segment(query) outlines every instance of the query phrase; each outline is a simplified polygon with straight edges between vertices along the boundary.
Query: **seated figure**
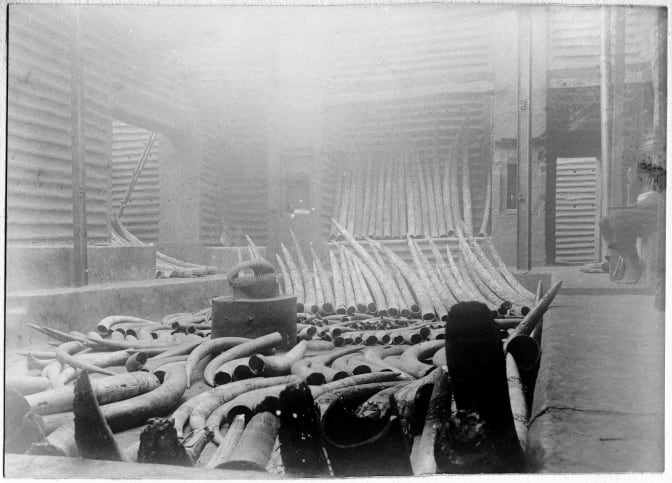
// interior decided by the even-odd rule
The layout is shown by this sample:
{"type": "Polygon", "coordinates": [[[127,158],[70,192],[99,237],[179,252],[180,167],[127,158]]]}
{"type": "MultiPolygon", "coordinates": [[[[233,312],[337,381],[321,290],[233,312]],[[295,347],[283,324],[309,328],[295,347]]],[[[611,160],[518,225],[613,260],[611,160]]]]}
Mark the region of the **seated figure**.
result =
{"type": "Polygon", "coordinates": [[[625,265],[625,271],[622,278],[617,282],[630,284],[638,282],[644,269],[644,265],[638,254],[636,244],[637,238],[646,238],[656,230],[657,210],[657,203],[656,196],[663,196],[655,191],[648,191],[638,196],[636,204],[631,207],[616,210],[609,215],[602,218],[599,223],[601,233],[608,247],[614,251],[622,257],[625,265]]]}
{"type": "Polygon", "coordinates": [[[608,247],[622,257],[625,267],[622,278],[616,281],[622,283],[631,284],[639,282],[644,268],[644,264],[637,251],[636,242],[638,238],[645,238],[656,232],[658,219],[658,210],[664,206],[665,170],[661,161],[665,158],[661,155],[660,144],[654,140],[649,139],[642,147],[641,154],[637,167],[639,181],[643,181],[647,190],[639,195],[634,205],[615,209],[608,215],[602,218],[599,223],[601,233],[608,247]]]}

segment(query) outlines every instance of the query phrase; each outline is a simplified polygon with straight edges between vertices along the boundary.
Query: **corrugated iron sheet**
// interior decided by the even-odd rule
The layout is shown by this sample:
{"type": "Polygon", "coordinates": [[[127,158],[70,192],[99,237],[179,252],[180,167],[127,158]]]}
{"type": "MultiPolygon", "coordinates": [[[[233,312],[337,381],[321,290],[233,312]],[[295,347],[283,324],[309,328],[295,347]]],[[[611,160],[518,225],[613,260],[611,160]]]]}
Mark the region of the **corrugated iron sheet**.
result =
{"type": "MultiPolygon", "coordinates": [[[[599,85],[573,88],[556,88],[548,90],[547,101],[547,122],[554,130],[569,131],[600,131],[600,104],[599,85]]],[[[624,132],[626,149],[637,146],[641,141],[642,131],[650,127],[652,122],[652,89],[650,84],[642,83],[625,85],[624,108],[624,132]]]]}
{"type": "Polygon", "coordinates": [[[557,158],[556,187],[556,261],[563,263],[585,263],[596,259],[596,226],[598,217],[597,204],[597,160],[593,158],[557,158]]]}
{"type": "Polygon", "coordinates": [[[480,6],[476,10],[452,5],[432,10],[432,15],[423,17],[421,23],[414,15],[398,15],[399,11],[381,12],[381,18],[370,26],[362,25],[352,32],[339,32],[338,42],[334,42],[331,54],[333,69],[330,83],[334,92],[340,93],[356,92],[360,94],[368,92],[375,96],[382,90],[393,88],[406,89],[422,86],[436,85],[447,86],[491,79],[493,74],[491,55],[493,24],[498,8],[480,6]]]}
{"type": "Polygon", "coordinates": [[[224,199],[225,195],[221,185],[224,176],[226,157],[221,136],[221,130],[218,116],[211,112],[201,111],[205,112],[200,129],[200,134],[202,149],[202,160],[200,181],[201,185],[200,242],[208,246],[220,246],[219,238],[222,230],[222,223],[224,219],[225,203],[224,199]]]}
{"type": "MultiPolygon", "coordinates": [[[[64,6],[18,5],[10,8],[9,23],[8,161],[8,242],[13,243],[72,244],[72,214],[70,84],[70,58],[74,27],[74,8],[64,6]]],[[[112,118],[146,118],[147,130],[157,125],[178,126],[186,121],[186,111],[190,101],[164,54],[146,54],[135,45],[132,37],[120,35],[124,27],[97,9],[81,8],[85,135],[87,171],[87,231],[91,244],[108,240],[113,186],[119,190],[119,171],[112,177],[112,118]],[[129,96],[136,101],[132,113],[124,112],[116,102],[129,96]]],[[[144,213],[128,225],[146,241],[156,240],[156,218],[158,214],[155,202],[151,200],[144,213]]],[[[137,188],[142,196],[155,196],[142,178],[137,188]]],[[[147,172],[153,175],[151,165],[147,172]]]]}
{"type": "MultiPolygon", "coordinates": [[[[73,7],[25,6],[12,7],[10,17],[8,157],[8,239],[10,243],[70,244],[72,240],[72,215],[70,109],[70,52],[73,28],[73,7]]],[[[174,131],[190,129],[187,113],[192,103],[187,82],[180,78],[171,57],[165,52],[146,52],[135,44],[133,36],[120,35],[125,26],[98,9],[82,8],[85,126],[87,169],[87,215],[89,240],[93,243],[107,240],[113,193],[117,208],[136,159],[128,160],[132,147],[115,146],[116,167],[112,170],[112,122],[115,118],[149,130],[165,127],[174,131]]],[[[224,139],[220,122],[208,119],[194,132],[201,137],[202,157],[191,161],[200,163],[200,186],[196,186],[200,200],[200,240],[207,245],[217,245],[226,196],[234,200],[229,211],[250,235],[265,240],[265,140],[257,146],[259,123],[246,124],[244,104],[239,110],[243,118],[239,123],[250,128],[231,136],[235,147],[228,150],[230,157],[248,170],[223,184],[227,152],[222,146],[224,139]]],[[[158,241],[158,165],[153,153],[135,190],[132,203],[124,212],[125,224],[144,241],[158,241]]]]}
{"type": "MultiPolygon", "coordinates": [[[[159,218],[160,212],[159,189],[159,171],[160,147],[158,138],[153,144],[147,160],[131,195],[130,202],[125,208],[121,218],[122,223],[136,236],[142,241],[148,243],[157,243],[159,236],[159,218]]],[[[112,145],[112,206],[114,213],[118,213],[122,201],[130,184],[133,172],[146,147],[151,131],[115,120],[113,124],[112,145]]]]}
{"type": "Polygon", "coordinates": [[[318,161],[318,165],[321,170],[321,175],[318,180],[317,193],[320,212],[320,235],[322,239],[327,240],[331,228],[331,219],[333,215],[333,209],[335,201],[336,189],[336,180],[339,175],[339,171],[337,167],[337,160],[341,157],[337,152],[330,155],[323,154],[318,161]]]}
{"type": "MultiPolygon", "coordinates": [[[[55,8],[16,5],[11,7],[9,17],[8,86],[7,243],[26,244],[71,244],[73,236],[72,168],[70,82],[70,59],[73,28],[72,17],[66,12],[55,8]]],[[[96,55],[92,48],[83,52],[84,69],[84,102],[88,107],[84,112],[85,128],[87,191],[87,229],[90,242],[106,241],[108,234],[109,186],[107,156],[109,137],[106,120],[109,115],[109,101],[104,87],[100,90],[95,87],[105,75],[105,69],[91,61],[96,55]]],[[[85,40],[90,33],[83,30],[82,35],[85,40]]]]}
{"type": "MultiPolygon", "coordinates": [[[[408,137],[408,141],[424,166],[438,165],[441,173],[454,140],[462,123],[467,122],[470,134],[469,162],[470,166],[473,219],[476,228],[480,227],[485,199],[486,171],[491,163],[487,151],[492,135],[493,83],[494,75],[492,54],[494,25],[499,7],[495,6],[472,9],[451,6],[444,9],[438,7],[420,23],[400,16],[393,16],[357,33],[344,32],[339,38],[338,49],[331,52],[333,63],[330,81],[330,105],[327,111],[325,138],[330,152],[347,151],[354,158],[362,155],[351,139],[362,139],[364,143],[377,140],[383,152],[387,149],[386,142],[397,141],[400,135],[408,137]]],[[[332,156],[332,163],[342,163],[345,153],[332,156]]]]}
{"type": "MultiPolygon", "coordinates": [[[[599,7],[567,7],[556,6],[548,8],[547,20],[548,80],[550,88],[571,87],[599,85],[600,47],[601,24],[599,7]]],[[[635,7],[618,7],[624,9],[626,25],[626,82],[650,82],[651,73],[647,63],[650,57],[650,37],[656,18],[656,8],[635,7]]]]}
{"type": "Polygon", "coordinates": [[[113,69],[109,60],[106,45],[101,36],[103,31],[98,24],[84,21],[82,25],[83,90],[83,108],[85,120],[85,141],[87,172],[87,222],[89,243],[109,240],[111,198],[111,173],[112,103],[110,75],[113,69]],[[96,218],[90,219],[94,213],[96,218]]]}
{"type": "Polygon", "coordinates": [[[267,245],[267,183],[272,181],[267,179],[266,112],[265,108],[259,105],[245,104],[230,109],[229,117],[223,118],[223,128],[227,133],[227,142],[224,181],[224,210],[223,217],[231,232],[249,235],[257,245],[267,245]]]}
{"type": "MultiPolygon", "coordinates": [[[[419,96],[411,98],[397,98],[380,102],[356,103],[331,108],[328,112],[326,125],[330,127],[328,141],[330,150],[347,149],[356,134],[370,140],[379,139],[384,144],[386,139],[396,141],[400,134],[408,136],[408,141],[425,167],[439,163],[439,172],[443,173],[449,153],[460,127],[464,122],[470,134],[469,162],[470,168],[473,223],[477,230],[480,225],[485,202],[486,170],[490,165],[488,148],[492,132],[492,115],[493,93],[489,91],[419,96]],[[438,156],[434,155],[435,144],[438,156]]],[[[343,159],[333,156],[332,163],[341,163],[343,159]]]]}
{"type": "MultiPolygon", "coordinates": [[[[172,67],[171,58],[164,52],[147,51],[137,46],[132,36],[119,35],[123,30],[123,25],[113,23],[109,17],[105,17],[104,22],[111,25],[110,29],[114,32],[114,36],[106,42],[110,58],[114,59],[114,68],[111,74],[111,86],[116,98],[121,99],[127,96],[142,101],[137,105],[131,106],[135,112],[154,122],[189,128],[187,114],[190,102],[186,87],[172,67]]],[[[151,126],[140,126],[147,128],[151,126]]]]}

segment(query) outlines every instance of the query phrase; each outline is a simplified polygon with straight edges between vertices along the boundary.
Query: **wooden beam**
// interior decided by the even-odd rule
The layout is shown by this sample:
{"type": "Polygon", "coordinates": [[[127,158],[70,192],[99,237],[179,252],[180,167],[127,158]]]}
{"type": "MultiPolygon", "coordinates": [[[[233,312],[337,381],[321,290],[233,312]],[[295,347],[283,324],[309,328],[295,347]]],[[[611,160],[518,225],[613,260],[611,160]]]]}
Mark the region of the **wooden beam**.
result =
{"type": "Polygon", "coordinates": [[[131,87],[124,86],[112,90],[112,114],[115,119],[152,131],[157,131],[163,134],[177,137],[190,134],[193,130],[193,117],[190,112],[170,105],[157,99],[134,91],[131,87]]]}
{"type": "MultiPolygon", "coordinates": [[[[666,146],[667,136],[666,137],[667,123],[666,119],[667,109],[667,43],[668,21],[666,8],[659,8],[655,28],[655,36],[653,60],[652,65],[653,73],[654,108],[653,127],[661,146],[666,146]]],[[[665,260],[666,235],[665,200],[661,197],[658,202],[657,218],[656,253],[655,259],[657,268],[655,276],[656,292],[654,304],[660,310],[665,310],[665,287],[666,283],[665,260]]],[[[662,167],[666,169],[666,164],[664,160],[662,167]]]]}
{"type": "Polygon", "coordinates": [[[609,206],[622,206],[624,202],[624,181],[623,177],[624,167],[624,142],[625,134],[624,127],[625,105],[625,44],[626,34],[625,7],[617,6],[611,8],[611,14],[614,30],[613,42],[614,48],[612,78],[613,86],[612,95],[613,115],[611,121],[612,128],[611,143],[611,170],[609,184],[609,206]]]}
{"type": "Polygon", "coordinates": [[[655,36],[652,70],[654,103],[654,113],[653,126],[655,131],[658,135],[661,142],[665,145],[666,137],[667,92],[667,9],[663,7],[658,8],[654,37],[655,36]]]}
{"type": "MultiPolygon", "coordinates": [[[[613,114],[613,105],[611,95],[612,83],[611,60],[611,37],[610,6],[601,6],[601,40],[600,63],[600,106],[601,148],[598,194],[598,200],[599,208],[596,214],[597,219],[606,215],[609,204],[611,152],[612,143],[611,122],[613,114]]],[[[596,259],[601,260],[604,249],[602,241],[600,236],[596,236],[596,259]]]]}
{"type": "Polygon", "coordinates": [[[76,286],[88,285],[87,245],[86,196],[86,159],[83,111],[83,82],[80,13],[79,7],[75,7],[74,26],[71,50],[71,91],[72,157],[73,224],[74,272],[73,281],[76,286]]]}
{"type": "MultiPolygon", "coordinates": [[[[288,197],[287,192],[287,170],[282,158],[283,139],[280,134],[279,128],[282,121],[277,89],[270,94],[269,103],[266,114],[266,127],[265,132],[266,156],[264,168],[266,172],[267,209],[266,216],[266,259],[275,263],[275,255],[281,253],[280,244],[283,238],[281,234],[286,235],[290,216],[287,212],[288,197]]],[[[272,69],[277,69],[275,63],[272,69]]]]}
{"type": "Polygon", "coordinates": [[[521,8],[518,17],[519,26],[518,33],[518,169],[517,241],[517,269],[522,270],[531,270],[531,199],[532,195],[531,186],[531,154],[530,149],[531,127],[531,95],[532,31],[531,8],[521,8]]]}

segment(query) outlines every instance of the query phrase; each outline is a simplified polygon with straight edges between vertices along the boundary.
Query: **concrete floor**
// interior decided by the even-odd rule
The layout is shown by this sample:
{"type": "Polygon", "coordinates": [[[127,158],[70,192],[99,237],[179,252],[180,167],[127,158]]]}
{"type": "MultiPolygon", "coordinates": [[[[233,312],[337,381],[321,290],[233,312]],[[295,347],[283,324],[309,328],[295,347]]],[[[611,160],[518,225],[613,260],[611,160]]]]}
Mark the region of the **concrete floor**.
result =
{"type": "Polygon", "coordinates": [[[542,345],[543,355],[535,392],[529,431],[529,452],[533,471],[555,473],[588,472],[660,472],[664,467],[664,313],[653,308],[653,292],[644,286],[624,286],[608,280],[607,274],[584,274],[577,268],[548,268],[555,280],[563,280],[563,287],[544,319],[542,345]]]}

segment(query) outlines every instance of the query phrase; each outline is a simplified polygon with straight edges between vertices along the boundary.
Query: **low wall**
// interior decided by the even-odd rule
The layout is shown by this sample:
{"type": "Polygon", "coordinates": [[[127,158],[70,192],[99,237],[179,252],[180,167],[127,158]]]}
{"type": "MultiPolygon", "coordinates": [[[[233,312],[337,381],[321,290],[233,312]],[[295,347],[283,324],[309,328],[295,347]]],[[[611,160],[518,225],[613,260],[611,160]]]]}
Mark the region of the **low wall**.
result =
{"type": "MultiPolygon", "coordinates": [[[[204,264],[218,267],[218,272],[225,273],[237,264],[240,256],[243,260],[249,260],[250,258],[247,247],[205,247],[202,262],[204,264]]],[[[266,257],[266,251],[265,247],[257,247],[259,252],[262,257],[266,257]]]]}
{"type": "MultiPolygon", "coordinates": [[[[6,256],[6,288],[8,292],[46,288],[73,286],[74,264],[72,246],[8,246],[6,256]]],[[[151,246],[125,247],[108,246],[89,246],[87,251],[89,284],[98,284],[128,280],[150,280],[155,278],[155,248],[151,246]]]]}
{"type": "Polygon", "coordinates": [[[26,323],[42,325],[65,331],[75,330],[83,332],[94,330],[96,323],[107,315],[129,315],[158,321],[165,315],[180,312],[193,312],[210,306],[210,301],[213,297],[230,294],[230,290],[226,277],[221,274],[198,278],[154,280],[127,282],[77,288],[63,288],[9,293],[6,300],[6,313],[5,336],[7,348],[11,349],[45,341],[46,337],[27,327],[26,323]]]}

